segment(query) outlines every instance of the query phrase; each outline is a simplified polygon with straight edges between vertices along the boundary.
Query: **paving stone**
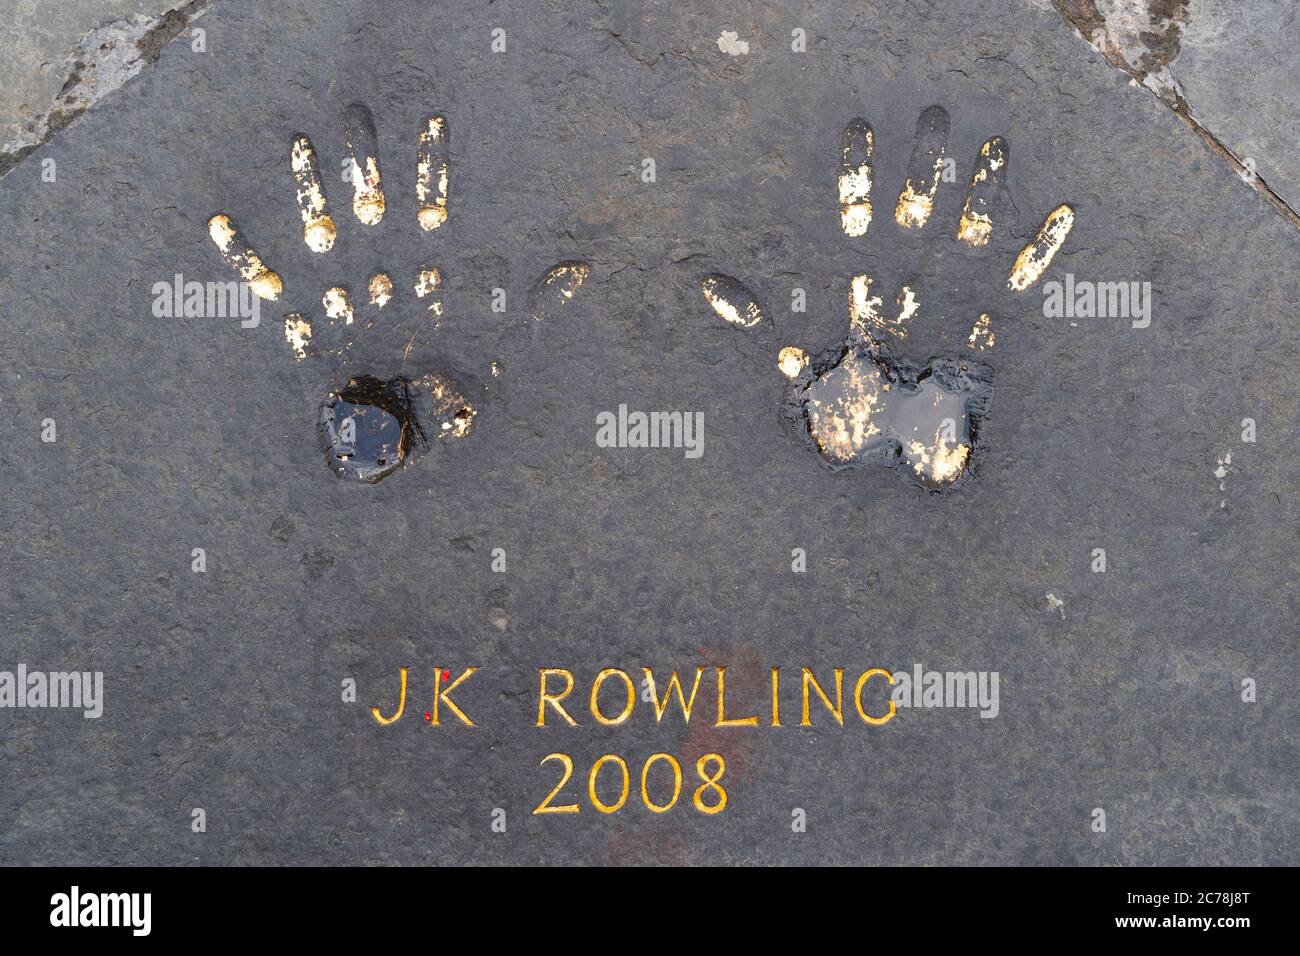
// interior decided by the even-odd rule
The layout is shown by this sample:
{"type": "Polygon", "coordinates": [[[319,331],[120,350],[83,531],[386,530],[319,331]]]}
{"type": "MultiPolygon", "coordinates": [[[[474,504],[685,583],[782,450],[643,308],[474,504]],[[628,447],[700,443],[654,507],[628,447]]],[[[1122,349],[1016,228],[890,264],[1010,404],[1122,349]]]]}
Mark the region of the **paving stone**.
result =
{"type": "MultiPolygon", "coordinates": [[[[783,3],[351,4],[284,3],[216,3],[203,17],[204,53],[183,40],[12,168],[0,183],[0,294],[7,328],[0,408],[6,453],[0,580],[7,666],[104,672],[104,714],[0,708],[0,863],[815,863],[1240,864],[1300,862],[1295,772],[1297,515],[1297,228],[1160,101],[1087,47],[1049,4],[783,3]],[[847,335],[852,275],[869,274],[887,304],[910,281],[919,306],[895,352],[910,367],[963,353],[980,314],[992,315],[991,396],[965,479],[934,492],[894,467],[831,468],[783,416],[782,347],[817,358],[847,335]],[[320,405],[358,375],[386,381],[442,375],[474,410],[472,426],[374,483],[339,480],[321,448],[320,405]],[[727,665],[728,712],[765,714],[770,666],[783,669],[782,727],[734,728],[655,717],[641,698],[625,726],[536,726],[538,667],[571,668],[582,701],[602,667],[692,669],[727,665]],[[908,709],[882,728],[863,724],[846,698],[843,728],[812,698],[814,726],[799,727],[799,668],[831,687],[876,666],[907,674],[924,669],[999,672],[998,716],[967,709],[908,709]],[[173,317],[176,285],[237,280],[208,237],[213,216],[227,215],[282,282],[282,296],[221,317],[173,317]],[[919,115],[934,103],[947,110],[955,182],[941,182],[925,229],[894,225],[919,115]],[[703,451],[600,447],[597,417],[620,409],[703,414],[703,451]],[[844,129],[857,116],[873,126],[874,221],[862,237],[845,236],[837,186],[844,129]],[[1008,142],[1007,189],[981,249],[954,237],[980,144],[997,134],[1008,142]],[[354,216],[343,117],[352,103],[369,106],[386,200],[381,222],[366,227],[354,216]],[[1150,316],[1048,316],[1049,283],[1150,283],[1150,316]],[[425,232],[416,211],[417,139],[434,113],[447,118],[447,223],[425,232]],[[336,235],[329,253],[308,249],[289,155],[298,132],[313,142],[336,235]],[[1039,284],[1020,294],[1006,288],[1014,257],[1063,202],[1077,218],[1039,284]],[[656,751],[679,755],[687,777],[679,806],[656,816],[640,804],[637,773],[656,751]],[[607,752],[626,757],[634,776],[628,806],[607,816],[588,805],[585,774],[607,752]],[[743,329],[715,315],[700,287],[711,273],[732,277],[760,301],[767,320],[743,329]],[[691,806],[696,758],[711,751],[727,758],[728,808],[709,817],[691,806]],[[477,726],[425,722],[434,682],[479,667],[453,696],[477,726]],[[561,776],[551,752],[572,754],[578,815],[532,814],[561,776]],[[368,709],[392,713],[400,667],[410,668],[405,716],[380,727],[368,709]],[[300,362],[284,335],[286,312],[313,325],[300,362]],[[348,288],[355,321],[325,317],[324,292],[348,288]],[[379,310],[365,293],[377,272],[392,276],[393,299],[379,310]]],[[[698,706],[713,716],[711,669],[698,706]]]]}

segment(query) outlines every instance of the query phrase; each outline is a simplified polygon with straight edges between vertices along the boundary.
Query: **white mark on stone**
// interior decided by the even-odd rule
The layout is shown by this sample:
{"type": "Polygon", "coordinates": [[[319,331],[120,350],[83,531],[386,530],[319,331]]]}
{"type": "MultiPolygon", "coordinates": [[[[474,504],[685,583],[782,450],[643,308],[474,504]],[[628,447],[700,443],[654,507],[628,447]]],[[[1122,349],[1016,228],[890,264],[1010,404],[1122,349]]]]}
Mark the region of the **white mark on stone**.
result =
{"type": "Polygon", "coordinates": [[[720,51],[734,57],[747,55],[749,51],[749,45],[747,41],[740,40],[736,31],[723,31],[717,41],[717,45],[720,51]]]}
{"type": "MultiPolygon", "coordinates": [[[[1221,492],[1226,492],[1226,479],[1232,472],[1232,454],[1229,452],[1217,459],[1216,466],[1213,475],[1218,482],[1218,487],[1221,492]]],[[[1220,509],[1226,509],[1226,498],[1220,500],[1220,509]]]]}
{"type": "Polygon", "coordinates": [[[1064,610],[1065,602],[1061,599],[1057,597],[1054,593],[1049,592],[1045,594],[1046,600],[1050,607],[1058,611],[1062,620],[1066,619],[1064,610]]]}

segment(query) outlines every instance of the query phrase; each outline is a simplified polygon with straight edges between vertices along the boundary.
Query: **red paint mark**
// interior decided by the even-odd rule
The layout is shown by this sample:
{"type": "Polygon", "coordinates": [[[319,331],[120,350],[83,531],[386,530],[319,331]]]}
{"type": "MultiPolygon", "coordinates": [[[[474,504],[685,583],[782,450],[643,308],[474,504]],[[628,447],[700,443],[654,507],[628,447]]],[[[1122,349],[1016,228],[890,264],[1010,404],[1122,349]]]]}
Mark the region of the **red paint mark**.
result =
{"type": "Polygon", "coordinates": [[[444,668],[441,676],[443,681],[451,681],[451,674],[448,668],[444,668]]]}
{"type": "Polygon", "coordinates": [[[431,722],[431,712],[427,711],[426,710],[424,717],[425,720],[431,722]]]}

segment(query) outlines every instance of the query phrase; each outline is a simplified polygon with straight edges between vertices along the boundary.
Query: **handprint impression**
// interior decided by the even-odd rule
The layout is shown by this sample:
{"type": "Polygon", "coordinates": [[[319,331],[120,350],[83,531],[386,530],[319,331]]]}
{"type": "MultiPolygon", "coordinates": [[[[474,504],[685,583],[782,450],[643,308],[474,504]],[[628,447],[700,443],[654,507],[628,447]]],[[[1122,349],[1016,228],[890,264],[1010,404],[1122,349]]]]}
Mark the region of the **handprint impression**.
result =
{"type": "MultiPolygon", "coordinates": [[[[385,378],[365,374],[350,376],[346,384],[330,392],[320,405],[318,423],[322,446],[331,469],[341,477],[364,482],[378,482],[429,448],[431,438],[456,439],[471,433],[477,412],[451,377],[436,371],[385,378]]],[[[425,313],[415,319],[383,323],[377,315],[395,296],[394,282],[386,271],[377,272],[365,283],[370,316],[361,323],[348,285],[330,285],[320,299],[328,324],[323,330],[298,311],[284,315],[284,337],[295,360],[324,355],[338,365],[351,348],[354,322],[362,332],[379,325],[382,332],[401,336],[393,342],[405,362],[421,329],[439,329],[444,311],[439,293],[444,279],[437,265],[418,266],[410,286],[425,313]],[[320,347],[322,339],[331,339],[331,346],[320,347]]],[[[387,210],[374,123],[367,107],[355,103],[345,111],[347,165],[353,190],[353,215],[366,228],[378,226],[387,210]]],[[[439,230],[448,222],[449,151],[447,119],[435,114],[423,123],[417,139],[415,178],[418,222],[424,233],[439,230]]],[[[304,242],[313,253],[328,254],[338,234],[328,206],[316,151],[306,135],[294,135],[289,158],[304,242]]],[[[259,297],[272,301],[280,299],[284,284],[243,237],[228,215],[215,215],[208,221],[210,235],[221,255],[259,297]]],[[[554,266],[533,286],[529,319],[534,326],[543,319],[547,303],[567,304],[590,272],[586,263],[570,261],[554,266]]]]}
{"type": "MultiPolygon", "coordinates": [[[[915,480],[932,490],[950,485],[967,473],[977,433],[991,402],[991,372],[987,367],[960,357],[933,358],[923,367],[893,357],[893,348],[904,341],[919,305],[911,284],[902,286],[893,318],[884,314],[882,296],[872,294],[873,277],[861,273],[850,278],[848,336],[813,360],[797,346],[785,346],[778,355],[777,366],[791,383],[783,408],[785,418],[833,468],[850,468],[874,461],[904,464],[915,480]]],[[[944,108],[934,105],[922,112],[906,180],[895,205],[895,221],[901,229],[922,229],[931,216],[943,169],[949,122],[944,108]]],[[[863,119],[852,119],[843,133],[838,182],[841,229],[851,240],[865,235],[872,221],[873,131],[863,119]]],[[[956,239],[978,249],[990,242],[994,201],[1003,187],[1007,161],[1007,142],[996,135],[981,146],[956,232],[956,239]]],[[[1060,205],[1049,214],[1032,241],[1018,253],[1006,285],[1020,293],[1038,281],[1073,226],[1074,212],[1068,205],[1060,205]]],[[[734,278],[714,273],[702,282],[703,295],[717,315],[740,328],[752,328],[768,319],[760,299],[734,278]]],[[[995,344],[992,315],[980,313],[966,342],[970,350],[983,352],[995,344]]]]}

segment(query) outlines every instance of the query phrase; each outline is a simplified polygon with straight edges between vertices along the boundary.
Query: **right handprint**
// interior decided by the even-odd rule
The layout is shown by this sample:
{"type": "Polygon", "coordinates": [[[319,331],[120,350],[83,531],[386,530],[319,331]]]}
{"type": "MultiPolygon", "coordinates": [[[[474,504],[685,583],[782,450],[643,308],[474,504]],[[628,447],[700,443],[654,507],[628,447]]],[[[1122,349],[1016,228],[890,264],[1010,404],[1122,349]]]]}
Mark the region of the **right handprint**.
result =
{"type": "MultiPolygon", "coordinates": [[[[893,317],[885,314],[882,295],[873,294],[873,277],[860,273],[850,278],[848,294],[849,327],[847,337],[813,359],[797,345],[781,348],[776,365],[791,383],[783,409],[785,418],[833,468],[849,468],[873,462],[904,466],[913,479],[932,490],[952,485],[969,472],[977,435],[992,398],[990,369],[966,357],[934,357],[922,366],[895,357],[919,308],[914,282],[902,285],[893,317]]],[[[894,221],[903,230],[922,230],[930,220],[945,167],[949,120],[944,108],[933,105],[922,112],[905,181],[894,208],[894,221]]],[[[838,182],[841,229],[851,240],[865,235],[875,215],[872,202],[874,135],[869,123],[856,118],[846,126],[841,147],[838,182]]],[[[980,147],[954,238],[974,248],[987,246],[992,235],[995,204],[1005,184],[1008,148],[1004,138],[993,136],[980,147]]],[[[1012,292],[1023,292],[1039,280],[1073,227],[1074,211],[1064,203],[1053,210],[1014,260],[1006,285],[1012,292]]],[[[753,328],[769,320],[759,298],[735,278],[716,273],[705,278],[701,291],[719,317],[742,328],[753,328]]],[[[966,345],[970,352],[984,352],[995,344],[994,317],[983,310],[974,320],[966,345]]]]}

